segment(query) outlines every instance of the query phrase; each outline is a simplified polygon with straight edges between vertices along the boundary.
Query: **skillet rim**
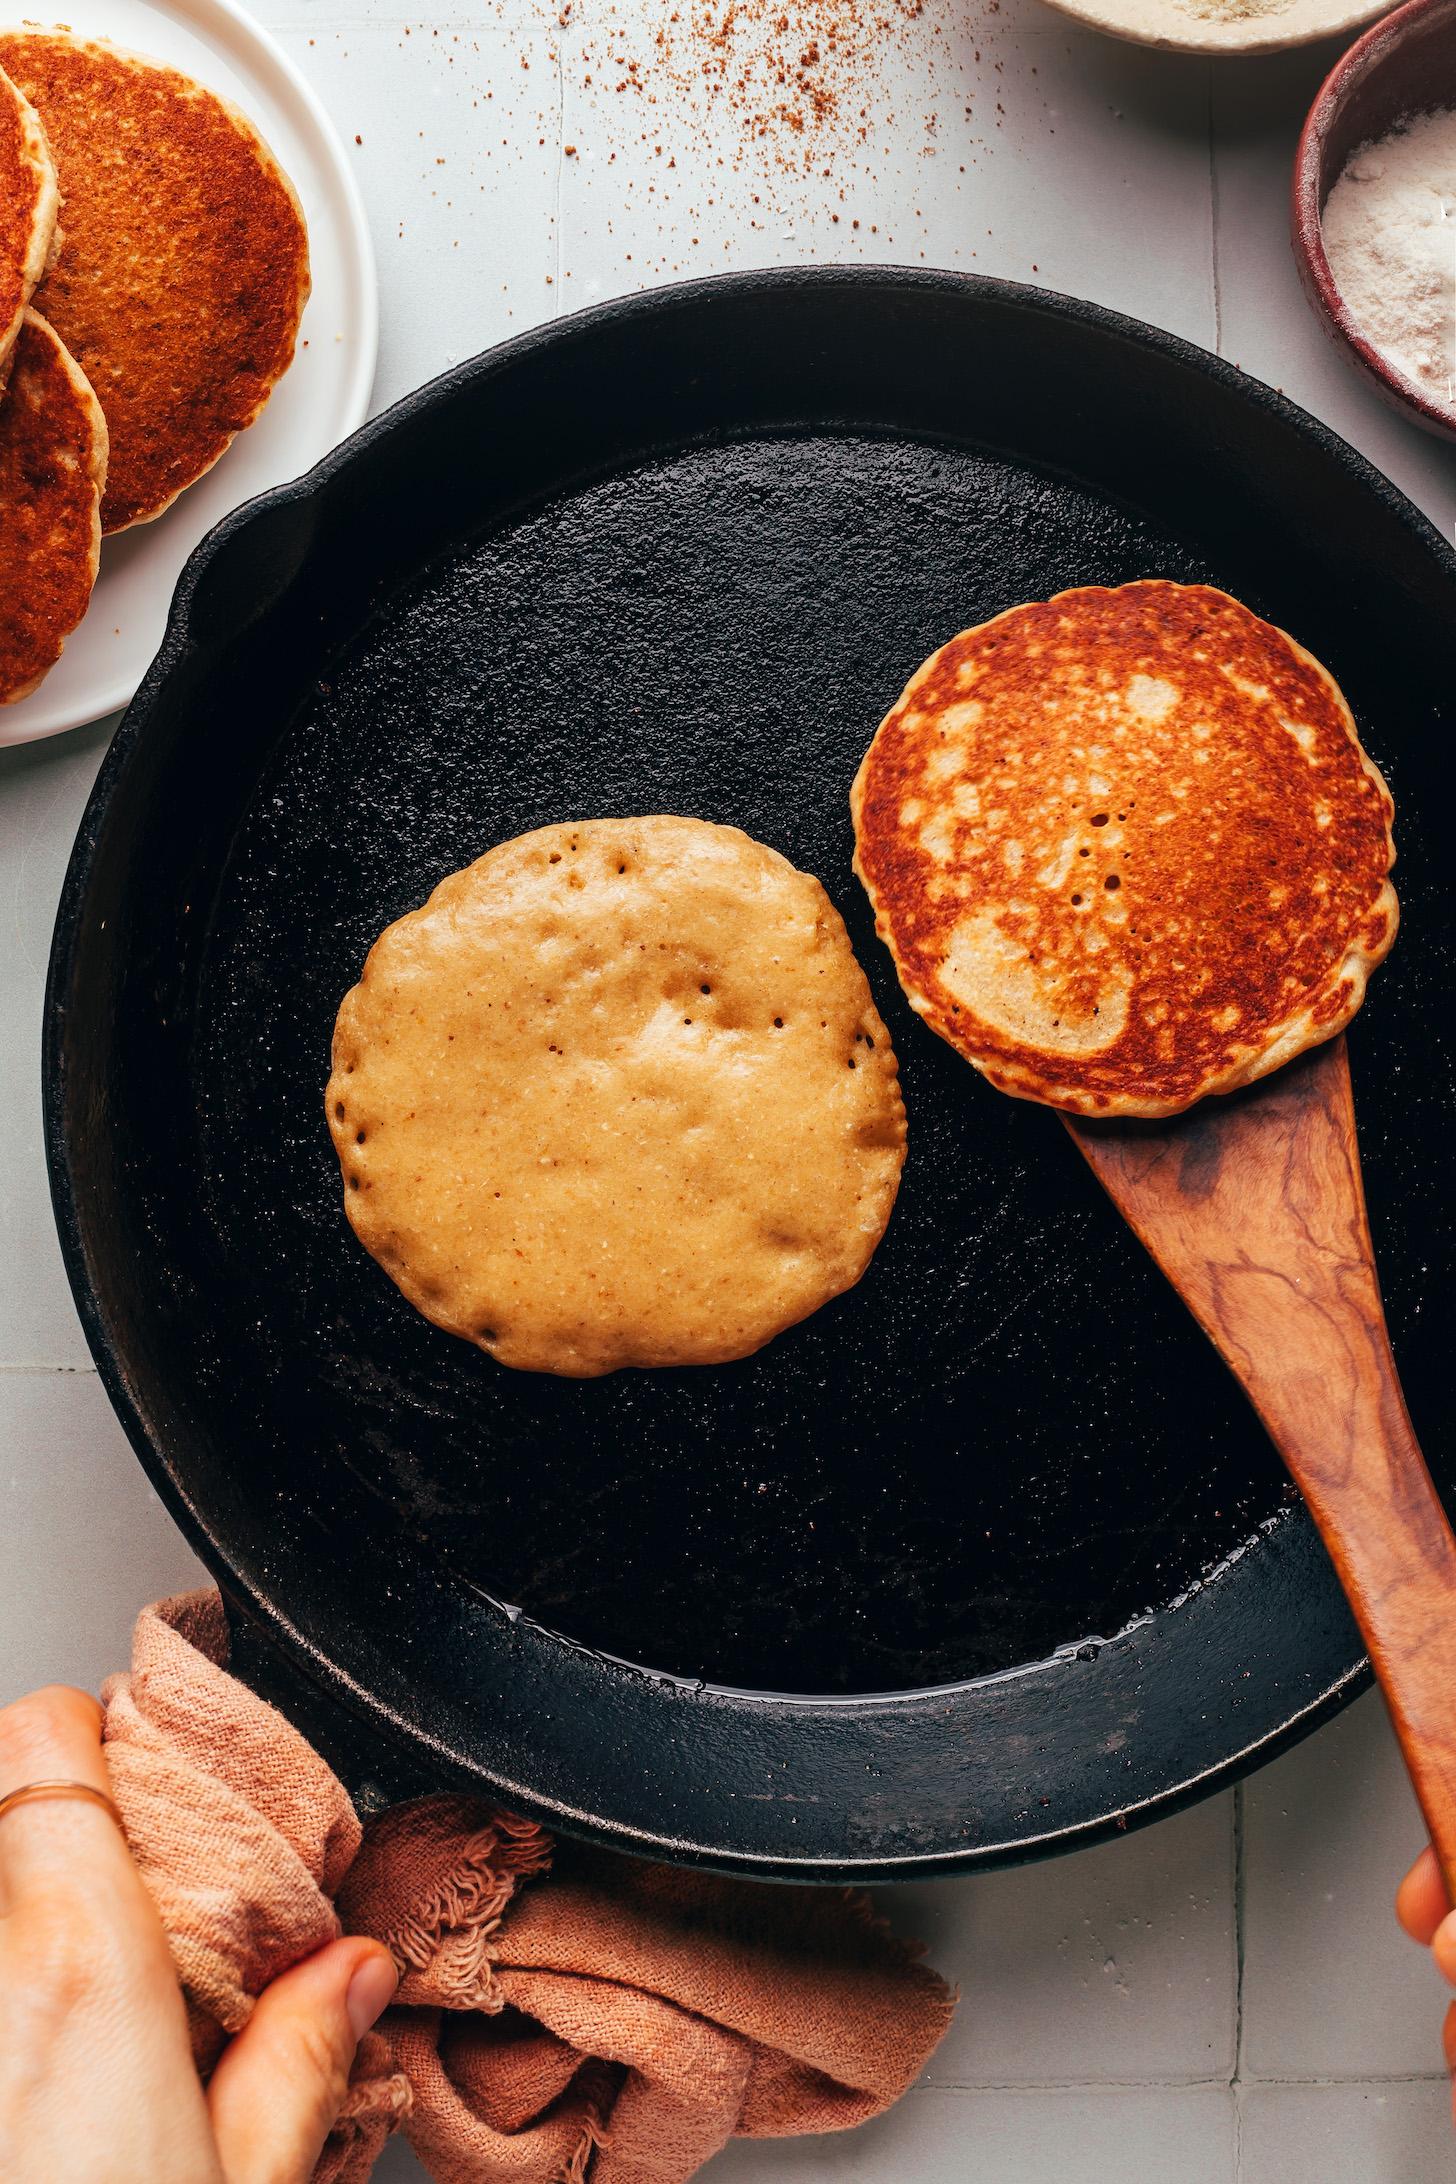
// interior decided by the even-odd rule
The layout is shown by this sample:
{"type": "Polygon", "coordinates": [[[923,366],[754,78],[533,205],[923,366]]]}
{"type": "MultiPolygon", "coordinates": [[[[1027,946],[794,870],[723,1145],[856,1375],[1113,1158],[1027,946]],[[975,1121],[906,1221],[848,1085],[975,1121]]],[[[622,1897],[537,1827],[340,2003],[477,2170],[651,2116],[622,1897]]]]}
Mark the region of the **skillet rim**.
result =
{"type": "MultiPolygon", "coordinates": [[[[1193,342],[1098,304],[1031,285],[922,267],[854,265],[778,267],[711,276],[615,298],[518,334],[411,391],[332,450],[312,471],[233,510],[194,550],[178,583],[161,648],[114,736],[85,807],[60,896],[44,998],[42,1085],[44,1133],[53,1204],[68,1279],[100,1378],[145,1472],[184,1535],[222,1587],[225,1599],[313,1690],[339,1702],[370,1733],[440,1775],[490,1791],[551,1823],[624,1849],[765,1877],[858,1881],[915,1878],[1011,1863],[1085,1846],[1161,1818],[1234,1781],[1317,1727],[1367,1687],[1372,1677],[1351,1630],[1350,1660],[1332,1680],[1295,1703],[1279,1725],[1096,1820],[1057,1825],[1012,1839],[847,1856],[809,1853],[785,1842],[776,1853],[747,1852],[613,1821],[500,1776],[440,1742],[307,1637],[284,1605],[240,1570],[237,1557],[174,1473],[133,1389],[88,1270],[85,1237],[65,1126],[65,999],[83,942],[85,896],[106,813],[170,676],[194,642],[190,613],[200,583],[234,540],[275,510],[306,506],[378,443],[436,408],[545,351],[588,339],[600,325],[646,321],[729,294],[791,294],[814,288],[969,296],[1061,324],[1074,322],[1202,375],[1304,441],[1366,494],[1373,494],[1451,581],[1456,579],[1456,549],[1395,485],[1332,429],[1280,393],[1193,342]]],[[[707,1690],[720,1703],[802,1710],[891,1712],[1050,1669],[1061,1655],[1008,1672],[917,1692],[815,1697],[707,1690]]],[[[626,1674],[685,1693],[694,1687],[658,1671],[625,1669],[626,1674]]],[[[543,1630],[556,1645],[583,1650],[543,1630]]]]}

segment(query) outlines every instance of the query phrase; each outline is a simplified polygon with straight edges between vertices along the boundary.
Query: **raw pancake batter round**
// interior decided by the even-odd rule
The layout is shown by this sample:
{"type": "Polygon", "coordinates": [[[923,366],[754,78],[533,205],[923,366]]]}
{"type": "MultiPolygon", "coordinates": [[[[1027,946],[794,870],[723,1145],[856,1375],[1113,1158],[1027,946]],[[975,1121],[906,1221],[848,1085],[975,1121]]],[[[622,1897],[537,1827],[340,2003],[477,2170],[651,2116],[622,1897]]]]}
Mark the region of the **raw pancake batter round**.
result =
{"type": "Polygon", "coordinates": [[[1331,675],[1293,639],[1217,589],[1149,579],[1114,589],[1087,587],[1011,610],[954,638],[920,669],[878,731],[852,788],[857,865],[912,1006],[1000,1089],[1087,1115],[1164,1116],[1255,1079],[1338,1032],[1360,1007],[1368,974],[1396,936],[1391,799],[1331,675]]]}
{"type": "Polygon", "coordinates": [[[517,1368],[589,1378],[621,1367],[717,1363],[747,1355],[860,1279],[886,1227],[904,1162],[905,1120],[895,1057],[840,918],[817,881],[736,829],[670,815],[547,827],[494,848],[381,935],[337,1017],[326,1113],[345,1177],[345,1211],[360,1240],[425,1317],[517,1368]]]}

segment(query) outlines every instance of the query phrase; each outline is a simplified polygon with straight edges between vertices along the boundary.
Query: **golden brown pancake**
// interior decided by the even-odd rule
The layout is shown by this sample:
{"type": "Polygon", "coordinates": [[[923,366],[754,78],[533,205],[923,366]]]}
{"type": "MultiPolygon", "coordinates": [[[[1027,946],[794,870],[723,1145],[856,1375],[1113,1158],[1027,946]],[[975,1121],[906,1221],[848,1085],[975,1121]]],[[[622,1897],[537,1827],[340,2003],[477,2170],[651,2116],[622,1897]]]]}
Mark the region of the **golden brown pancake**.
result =
{"type": "Polygon", "coordinates": [[[99,505],[106,474],[107,424],[88,382],[51,327],[34,310],[27,310],[14,354],[8,390],[0,407],[0,704],[28,696],[59,658],[66,639],[85,613],[95,579],[100,547],[99,505]]]}
{"type": "Polygon", "coordinates": [[[344,1207],[359,1239],[425,1317],[515,1368],[586,1378],[629,1366],[675,1366],[743,1358],[859,1280],[888,1222],[904,1160],[905,1125],[895,1057],[840,918],[818,882],[736,829],[664,815],[548,827],[496,847],[384,932],[338,1014],[326,1111],[345,1177],[344,1207]]]}
{"type": "Polygon", "coordinates": [[[92,382],[108,418],[112,454],[102,524],[108,534],[155,517],[217,461],[235,435],[253,421],[291,360],[309,281],[306,229],[294,191],[251,122],[227,102],[168,66],[57,31],[0,33],[0,62],[44,119],[64,195],[65,249],[35,298],[92,382]]]}
{"type": "Polygon", "coordinates": [[[55,240],[59,195],[55,172],[41,120],[13,82],[0,70],[0,390],[4,385],[26,305],[46,268],[55,240]]]}
{"type": "Polygon", "coordinates": [[[1262,1075],[1345,1026],[1396,933],[1391,800],[1333,677],[1294,640],[1217,589],[1155,581],[1075,590],[1007,612],[954,638],[920,669],[878,731],[852,788],[857,865],[912,1006],[1000,1089],[1087,1115],[1164,1116],[1262,1075]]]}

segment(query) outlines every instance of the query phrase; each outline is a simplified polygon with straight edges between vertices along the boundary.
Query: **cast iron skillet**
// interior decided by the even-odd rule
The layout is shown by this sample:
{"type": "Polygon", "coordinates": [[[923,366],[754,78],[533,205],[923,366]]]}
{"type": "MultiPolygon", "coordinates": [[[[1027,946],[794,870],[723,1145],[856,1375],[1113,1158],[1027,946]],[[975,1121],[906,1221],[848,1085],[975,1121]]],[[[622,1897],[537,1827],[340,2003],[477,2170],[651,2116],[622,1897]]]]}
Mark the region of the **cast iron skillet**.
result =
{"type": "Polygon", "coordinates": [[[1064,586],[1151,574],[1222,582],[1329,661],[1397,795],[1405,930],[1351,1036],[1370,1194],[1400,1370],[1439,1473],[1453,1444],[1445,1317],[1452,1258],[1451,898],[1440,858],[1454,799],[1440,699],[1456,643],[1453,554],[1379,475],[1282,398],[1171,337],[1048,293],[933,273],[834,269],[730,277],[618,302],[507,344],[410,397],[309,476],[225,521],[186,569],[164,648],[112,746],[81,829],[60,909],[47,1007],[46,1114],[56,1207],[73,1285],[100,1370],[144,1464],[241,1617],[249,1672],[278,1688],[359,1780],[468,1779],[553,1822],[622,1846],[757,1873],[843,1879],[978,1865],[1085,1843],[1224,1783],[1360,1687],[1359,1648],[1330,1571],[1256,1424],[1208,1347],[1099,1196],[1055,1118],[989,1091],[904,1006],[851,871],[847,787],[869,735],[922,656],[961,626],[1064,586]],[[582,1384],[512,1374],[419,1319],[351,1239],[321,1106],[335,1008],[378,930],[490,844],[552,819],[663,810],[737,822],[821,876],[846,917],[901,1056],[911,1147],[899,1208],[864,1284],[748,1363],[582,1384]]]}

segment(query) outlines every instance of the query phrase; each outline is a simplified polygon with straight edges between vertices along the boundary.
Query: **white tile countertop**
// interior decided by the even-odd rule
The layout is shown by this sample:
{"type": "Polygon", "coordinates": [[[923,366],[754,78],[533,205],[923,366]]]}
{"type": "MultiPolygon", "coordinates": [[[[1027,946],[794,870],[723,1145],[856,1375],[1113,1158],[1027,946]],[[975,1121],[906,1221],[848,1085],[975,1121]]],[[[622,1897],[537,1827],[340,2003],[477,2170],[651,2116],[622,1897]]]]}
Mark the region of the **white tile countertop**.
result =
{"type": "MultiPolygon", "coordinates": [[[[1012,276],[1094,298],[1172,328],[1283,388],[1364,449],[1449,532],[1456,512],[1456,454],[1388,415],[1327,345],[1300,295],[1286,237],[1286,192],[1297,127],[1332,52],[1209,62],[1124,47],[1078,30],[1035,0],[814,0],[740,0],[476,0],[475,13],[435,25],[394,13],[395,0],[270,0],[263,17],[313,79],[355,160],[381,262],[383,317],[379,407],[455,360],[560,312],[646,283],[732,267],[814,258],[920,262],[1012,276]],[[776,83],[771,55],[822,28],[827,56],[795,63],[822,95],[776,83]]],[[[963,1992],[956,2023],[921,2085],[880,2124],[841,2139],[734,2146],[711,2169],[720,2184],[959,2184],[1421,2184],[1451,2175],[1456,2148],[1438,2039],[1444,1995],[1430,1966],[1394,1929],[1389,1899],[1421,1832],[1378,1702],[1371,1698],[1241,1788],[1127,1840],[1046,1866],[902,1891],[891,1908],[963,1992]]],[[[39,1018],[50,926],[71,837],[108,736],[108,724],[0,757],[0,1700],[55,1676],[90,1685],[123,1660],[135,1607],[194,1578],[195,1565],[143,1480],[92,1373],[52,1234],[39,1122],[39,1018]]],[[[389,2184],[423,2174],[398,2145],[377,2172],[389,2184]]]]}

